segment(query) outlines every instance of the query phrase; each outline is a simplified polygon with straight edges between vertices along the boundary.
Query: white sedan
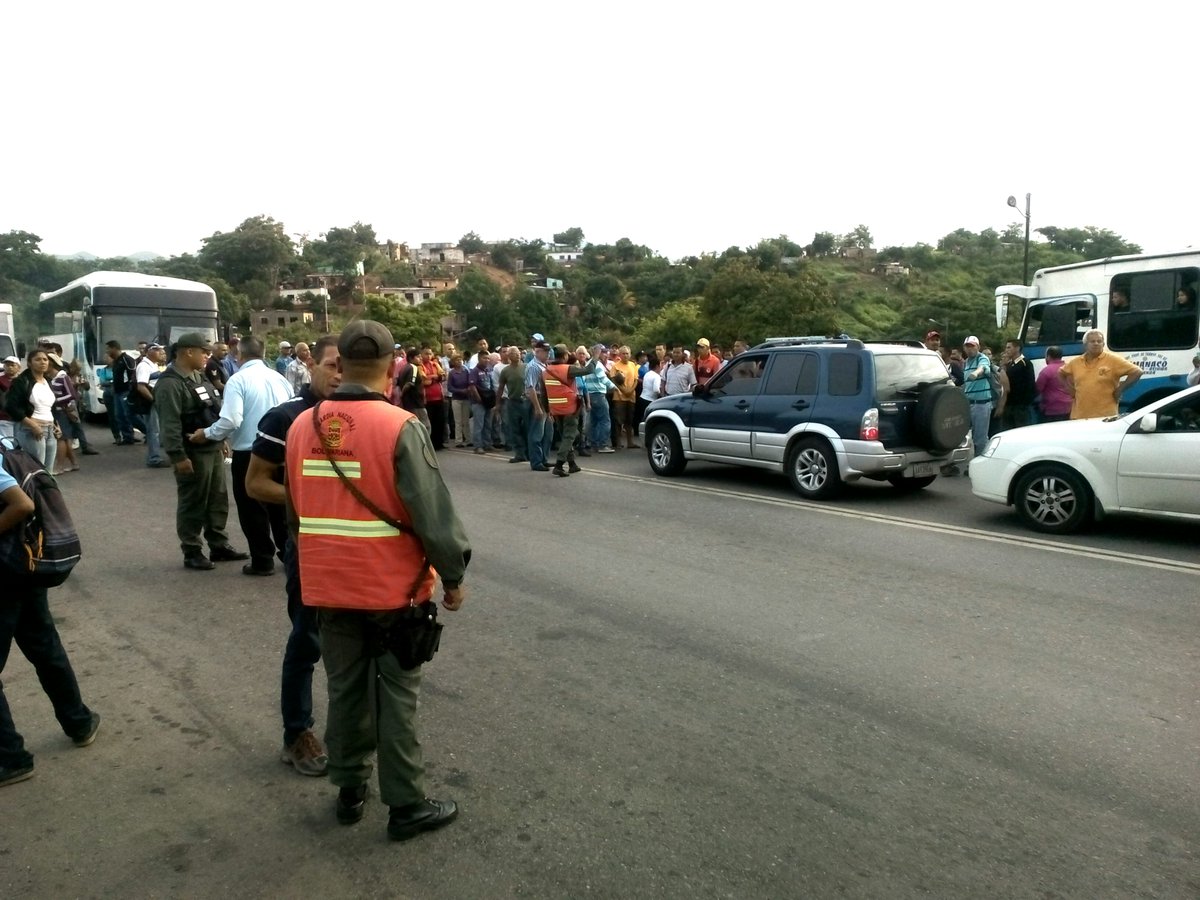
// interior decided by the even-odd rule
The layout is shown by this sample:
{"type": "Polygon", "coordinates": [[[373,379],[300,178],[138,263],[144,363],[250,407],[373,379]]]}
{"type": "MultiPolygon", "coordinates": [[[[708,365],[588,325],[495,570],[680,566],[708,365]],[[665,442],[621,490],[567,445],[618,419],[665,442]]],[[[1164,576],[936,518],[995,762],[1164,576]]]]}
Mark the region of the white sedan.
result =
{"type": "Polygon", "coordinates": [[[971,461],[969,470],[973,494],[988,501],[1014,506],[1027,525],[1039,531],[1062,534],[1077,530],[1092,519],[1111,514],[1133,514],[1183,520],[1200,520],[1200,386],[1188,389],[1119,417],[1040,424],[1008,431],[993,437],[981,455],[971,461]]]}

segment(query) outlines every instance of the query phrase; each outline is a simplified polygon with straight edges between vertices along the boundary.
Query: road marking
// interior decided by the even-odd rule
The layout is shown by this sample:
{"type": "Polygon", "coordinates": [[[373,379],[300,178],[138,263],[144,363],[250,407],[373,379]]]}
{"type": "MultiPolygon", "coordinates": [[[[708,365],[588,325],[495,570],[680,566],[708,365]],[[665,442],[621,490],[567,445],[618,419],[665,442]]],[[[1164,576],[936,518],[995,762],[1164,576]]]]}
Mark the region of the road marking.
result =
{"type": "Polygon", "coordinates": [[[674,480],[598,470],[587,469],[586,474],[631,481],[673,490],[720,496],[774,506],[812,511],[825,515],[891,525],[948,536],[961,537],[987,542],[1099,560],[1181,573],[1200,574],[1200,564],[1160,557],[1080,546],[1034,536],[1005,535],[981,529],[942,524],[880,513],[852,510],[800,499],[777,498],[674,480]]]}

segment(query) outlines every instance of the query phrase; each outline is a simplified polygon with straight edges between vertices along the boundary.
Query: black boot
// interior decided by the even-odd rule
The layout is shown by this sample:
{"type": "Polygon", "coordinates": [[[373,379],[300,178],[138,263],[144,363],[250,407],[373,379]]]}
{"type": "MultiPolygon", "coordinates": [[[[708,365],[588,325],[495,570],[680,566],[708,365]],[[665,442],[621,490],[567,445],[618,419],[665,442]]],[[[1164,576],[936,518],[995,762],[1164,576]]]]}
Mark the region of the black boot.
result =
{"type": "Polygon", "coordinates": [[[568,461],[568,474],[573,474],[582,471],[580,467],[573,458],[568,461]]]}
{"type": "Polygon", "coordinates": [[[569,477],[570,473],[564,470],[562,462],[557,462],[553,469],[553,473],[557,476],[564,477],[569,477]]]}

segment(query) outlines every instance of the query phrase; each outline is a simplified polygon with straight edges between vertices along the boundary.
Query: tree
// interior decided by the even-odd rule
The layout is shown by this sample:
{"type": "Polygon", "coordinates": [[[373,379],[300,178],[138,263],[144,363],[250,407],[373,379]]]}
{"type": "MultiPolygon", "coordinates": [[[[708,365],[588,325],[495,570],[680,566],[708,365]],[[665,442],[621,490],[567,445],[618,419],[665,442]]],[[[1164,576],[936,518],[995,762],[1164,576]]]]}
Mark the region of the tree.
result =
{"type": "Polygon", "coordinates": [[[553,234],[553,243],[561,245],[565,245],[578,248],[582,246],[584,239],[584,232],[582,228],[577,227],[573,227],[561,232],[553,234]]]}
{"type": "Polygon", "coordinates": [[[246,220],[233,231],[228,233],[217,232],[202,241],[203,246],[199,254],[199,261],[206,268],[216,273],[238,288],[253,280],[259,280],[273,287],[278,285],[282,268],[297,259],[292,242],[285,232],[283,224],[267,216],[257,216],[246,220]]]}
{"type": "Polygon", "coordinates": [[[478,254],[483,252],[487,249],[487,245],[477,233],[471,231],[461,237],[457,245],[466,255],[478,254]]]}
{"type": "Polygon", "coordinates": [[[867,226],[863,224],[861,224],[843,237],[842,244],[843,247],[855,247],[863,249],[870,249],[873,243],[873,239],[867,226]]]}
{"type": "Polygon", "coordinates": [[[378,321],[385,325],[398,343],[419,345],[426,342],[439,347],[442,337],[441,320],[452,313],[448,306],[439,299],[429,300],[414,307],[403,305],[388,297],[369,293],[364,296],[362,318],[378,321]]]}
{"type": "Polygon", "coordinates": [[[836,302],[827,284],[809,269],[785,272],[762,272],[753,258],[732,260],[715,275],[704,292],[701,309],[712,332],[709,336],[724,344],[736,338],[759,339],[775,334],[828,334],[837,331],[836,302]]]}
{"type": "Polygon", "coordinates": [[[1089,226],[1082,228],[1062,228],[1054,226],[1045,226],[1034,231],[1045,236],[1052,247],[1081,255],[1085,259],[1097,259],[1120,255],[1138,254],[1142,252],[1142,248],[1125,240],[1110,230],[1089,226]]]}
{"type": "Polygon", "coordinates": [[[837,239],[833,233],[827,231],[823,232],[815,233],[812,243],[808,246],[808,255],[812,257],[822,257],[831,255],[836,247],[837,239]]]}

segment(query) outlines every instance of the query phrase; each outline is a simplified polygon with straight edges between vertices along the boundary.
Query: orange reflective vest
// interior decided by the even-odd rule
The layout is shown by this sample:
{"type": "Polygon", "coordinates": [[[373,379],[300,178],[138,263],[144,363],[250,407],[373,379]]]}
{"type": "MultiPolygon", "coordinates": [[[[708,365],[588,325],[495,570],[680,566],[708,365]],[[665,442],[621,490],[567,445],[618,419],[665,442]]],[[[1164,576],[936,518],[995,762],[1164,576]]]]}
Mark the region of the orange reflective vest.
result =
{"type": "Polygon", "coordinates": [[[411,528],[411,517],[395,489],[394,450],[404,427],[415,418],[411,413],[385,402],[366,400],[328,400],[301,414],[289,429],[286,445],[286,474],[290,501],[299,524],[298,549],[302,602],[309,606],[370,610],[390,610],[431,599],[436,574],[428,564],[421,541],[409,531],[394,528],[361,503],[341,480],[322,447],[322,439],[342,473],[388,517],[411,528]]]}
{"type": "Polygon", "coordinates": [[[553,416],[564,417],[574,415],[578,409],[578,394],[576,380],[568,374],[568,365],[547,365],[543,374],[543,380],[546,388],[549,414],[553,416]]]}

